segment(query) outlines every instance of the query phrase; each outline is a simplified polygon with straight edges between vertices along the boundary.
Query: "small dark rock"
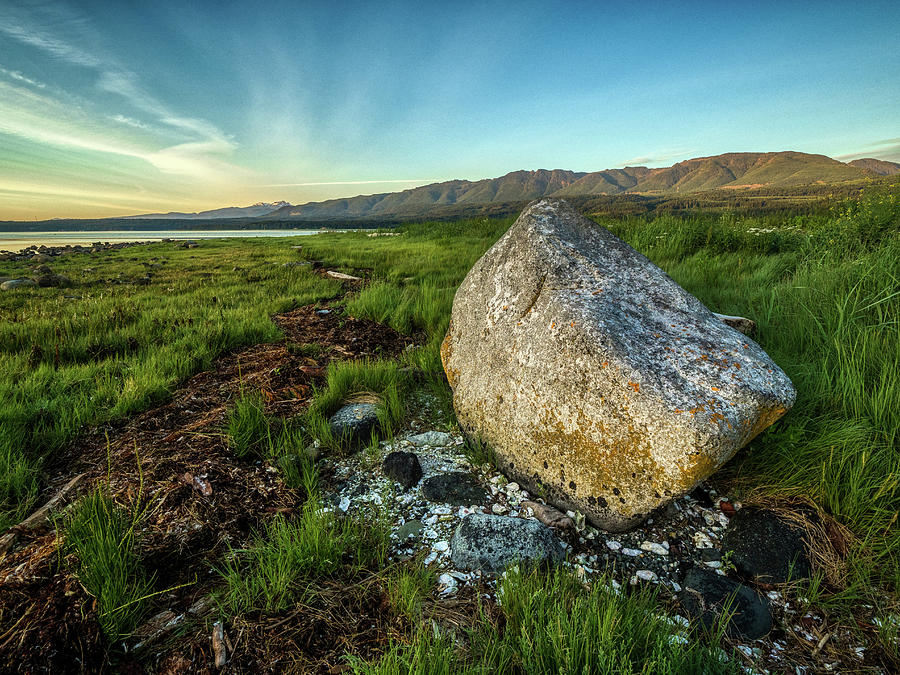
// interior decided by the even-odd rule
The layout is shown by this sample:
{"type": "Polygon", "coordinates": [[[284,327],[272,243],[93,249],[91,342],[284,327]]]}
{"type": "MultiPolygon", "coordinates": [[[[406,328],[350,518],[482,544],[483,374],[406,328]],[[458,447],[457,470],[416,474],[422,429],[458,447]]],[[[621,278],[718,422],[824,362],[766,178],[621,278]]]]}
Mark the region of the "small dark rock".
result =
{"type": "Polygon", "coordinates": [[[701,561],[706,562],[720,561],[722,558],[722,554],[718,549],[714,548],[704,548],[699,550],[699,554],[701,561]]]}
{"type": "Polygon", "coordinates": [[[713,505],[713,501],[711,496],[705,488],[701,486],[697,486],[690,494],[691,498],[697,501],[700,506],[707,508],[711,508],[713,505]]]}
{"type": "Polygon", "coordinates": [[[740,574],[758,583],[776,584],[808,578],[812,571],[807,546],[803,540],[804,532],[798,527],[790,524],[770,510],[749,507],[739,510],[730,521],[723,537],[723,551],[733,551],[731,560],[740,574]]]}
{"type": "Polygon", "coordinates": [[[67,286],[71,283],[69,279],[63,275],[51,274],[53,273],[39,276],[35,280],[39,287],[54,287],[67,286]]]}
{"type": "Polygon", "coordinates": [[[423,495],[430,501],[460,506],[470,506],[474,504],[483,504],[487,498],[487,493],[470,474],[463,472],[452,472],[431,477],[425,480],[422,486],[423,495]]]}
{"type": "Polygon", "coordinates": [[[417,484],[422,476],[422,469],[417,455],[413,453],[398,451],[390,453],[385,459],[382,466],[384,474],[388,477],[402,484],[406,490],[417,484]]]}
{"type": "Polygon", "coordinates": [[[695,567],[688,571],[682,584],[683,588],[678,597],[682,608],[688,616],[701,622],[707,627],[714,627],[724,611],[732,616],[725,630],[730,637],[753,640],[765,636],[772,629],[772,621],[770,605],[768,599],[746,586],[721,575],[695,567]]]}
{"type": "Polygon", "coordinates": [[[378,422],[377,409],[375,405],[370,403],[346,404],[330,417],[331,430],[334,436],[352,448],[368,442],[371,438],[372,431],[377,428],[378,422]]]}
{"type": "Polygon", "coordinates": [[[457,527],[451,540],[451,559],[455,567],[462,570],[478,570],[490,574],[499,574],[509,565],[519,562],[530,563],[551,563],[560,561],[564,556],[564,550],[550,528],[534,520],[483,514],[473,514],[464,518],[457,527]]]}

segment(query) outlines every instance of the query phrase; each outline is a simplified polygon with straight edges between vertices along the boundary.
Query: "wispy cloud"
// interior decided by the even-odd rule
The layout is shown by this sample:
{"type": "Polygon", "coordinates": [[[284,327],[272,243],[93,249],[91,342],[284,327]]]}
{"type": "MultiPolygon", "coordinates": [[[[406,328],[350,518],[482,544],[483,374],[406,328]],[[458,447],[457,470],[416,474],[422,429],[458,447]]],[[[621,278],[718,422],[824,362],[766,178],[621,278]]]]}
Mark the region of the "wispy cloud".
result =
{"type": "Polygon", "coordinates": [[[108,116],[108,119],[138,129],[149,129],[150,127],[142,122],[133,118],[120,114],[108,116]]]}
{"type": "Polygon", "coordinates": [[[622,162],[618,166],[632,166],[655,165],[665,164],[674,160],[691,157],[692,151],[688,149],[680,148],[681,149],[659,150],[648,155],[633,157],[622,162]]]}
{"type": "Polygon", "coordinates": [[[6,69],[0,66],[0,75],[6,76],[7,78],[41,89],[46,89],[46,84],[35,80],[26,76],[19,71],[6,69]]]}
{"type": "MultiPolygon", "coordinates": [[[[203,180],[221,180],[247,172],[226,162],[236,148],[235,140],[207,121],[180,114],[154,96],[142,86],[138,75],[122,65],[103,45],[102,37],[87,19],[65,6],[54,2],[14,6],[10,3],[0,7],[0,34],[41,51],[45,56],[96,73],[96,91],[116,95],[132,108],[146,114],[153,122],[146,123],[124,114],[98,111],[96,115],[145,132],[141,149],[119,146],[92,137],[91,131],[73,129],[71,123],[61,130],[59,120],[78,117],[78,111],[69,111],[61,116],[41,116],[39,107],[31,110],[31,124],[25,124],[0,120],[0,128],[42,142],[127,155],[146,160],[162,172],[188,175],[203,180]],[[171,146],[173,136],[179,141],[171,146]]],[[[0,73],[13,80],[39,87],[40,83],[16,71],[1,69],[0,73]]]]}
{"type": "Polygon", "coordinates": [[[861,150],[836,156],[836,160],[847,161],[855,159],[871,157],[889,161],[900,161],[900,138],[891,138],[875,141],[865,145],[861,150]]]}
{"type": "Polygon", "coordinates": [[[436,182],[443,180],[438,178],[424,178],[420,179],[396,179],[374,180],[325,181],[313,182],[285,183],[261,185],[258,187],[304,187],[321,186],[344,185],[394,184],[426,184],[436,182]]]}

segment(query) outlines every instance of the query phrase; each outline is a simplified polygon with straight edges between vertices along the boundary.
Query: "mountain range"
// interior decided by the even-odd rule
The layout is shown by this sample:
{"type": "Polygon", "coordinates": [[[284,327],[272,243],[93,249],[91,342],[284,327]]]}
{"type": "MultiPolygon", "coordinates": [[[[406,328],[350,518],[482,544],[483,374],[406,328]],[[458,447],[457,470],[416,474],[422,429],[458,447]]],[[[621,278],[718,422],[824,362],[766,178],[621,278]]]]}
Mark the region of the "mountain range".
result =
{"type": "Polygon", "coordinates": [[[453,180],[395,192],[284,206],[264,216],[265,220],[329,221],[418,216],[443,207],[463,207],[488,204],[523,202],[546,196],[571,197],[614,195],[626,193],[648,195],[681,194],[713,190],[734,190],[844,183],[872,177],[900,174],[900,164],[871,158],[844,163],[823,155],[786,151],[765,153],[732,153],[686,160],[665,168],[629,167],[592,172],[577,172],[559,169],[512,172],[500,177],[475,181],[453,180]]]}
{"type": "Polygon", "coordinates": [[[285,221],[311,221],[356,220],[427,216],[429,211],[497,204],[513,204],[547,196],[570,197],[608,196],[626,193],[645,195],[685,194],[714,190],[740,190],[843,183],[875,176],[900,175],[900,164],[873,158],[858,159],[845,163],[823,155],[784,151],[763,153],[732,153],[689,159],[661,169],[638,166],[591,172],[577,172],[560,169],[518,170],[500,177],[475,181],[451,180],[396,192],[367,195],[294,205],[281,201],[269,203],[262,202],[246,207],[229,207],[195,213],[168,212],[128,216],[128,220],[206,220],[248,218],[285,221]]]}
{"type": "Polygon", "coordinates": [[[226,207],[218,209],[190,213],[178,212],[156,213],[127,216],[126,219],[147,219],[156,220],[160,219],[197,220],[240,218],[248,217],[253,218],[263,216],[282,208],[292,206],[286,201],[277,201],[271,203],[261,202],[245,207],[226,207]]]}

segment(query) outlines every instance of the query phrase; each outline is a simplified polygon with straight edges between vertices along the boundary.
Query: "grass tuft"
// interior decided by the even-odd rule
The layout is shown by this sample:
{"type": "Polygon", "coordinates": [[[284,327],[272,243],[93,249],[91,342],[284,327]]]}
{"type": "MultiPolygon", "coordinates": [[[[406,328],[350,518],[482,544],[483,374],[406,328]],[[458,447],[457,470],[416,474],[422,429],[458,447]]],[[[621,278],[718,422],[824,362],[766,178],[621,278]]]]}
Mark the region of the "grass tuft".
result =
{"type": "Polygon", "coordinates": [[[367,569],[377,569],[386,563],[388,548],[388,530],[380,523],[339,516],[323,507],[314,493],[305,503],[298,518],[289,520],[277,515],[256,538],[248,549],[235,551],[225,561],[221,571],[227,587],[224,596],[224,605],[232,612],[239,614],[251,611],[279,612],[297,603],[309,603],[315,596],[316,581],[338,577],[348,579],[367,569]]]}
{"type": "Polygon", "coordinates": [[[77,559],[77,576],[88,592],[97,599],[99,610],[98,618],[104,632],[113,642],[128,636],[146,614],[154,579],[148,577],[136,552],[135,528],[139,514],[129,512],[115,504],[105,486],[101,486],[77,502],[63,526],[66,552],[74,553],[77,559]]]}

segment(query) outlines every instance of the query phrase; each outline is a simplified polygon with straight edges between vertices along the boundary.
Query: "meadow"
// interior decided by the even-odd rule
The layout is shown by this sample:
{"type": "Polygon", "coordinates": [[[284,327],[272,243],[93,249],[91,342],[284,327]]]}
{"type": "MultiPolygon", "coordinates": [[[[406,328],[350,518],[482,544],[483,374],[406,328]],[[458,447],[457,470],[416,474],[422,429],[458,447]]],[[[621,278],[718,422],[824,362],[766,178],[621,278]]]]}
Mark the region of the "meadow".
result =
{"type": "MultiPolygon", "coordinates": [[[[228,350],[280,338],[271,315],[329,300],[351,316],[370,319],[415,337],[420,346],[387,363],[333,366],[305,416],[304,435],[261,415],[251,393],[234,407],[226,432],[238,453],[271,460],[306,443],[329,411],[351,392],[376,390],[388,403],[385,421],[402,424],[405,397],[417,388],[448,401],[438,350],[447,327],[454,293],[470,267],[513,220],[478,218],[453,222],[405,224],[392,231],[400,236],[330,233],[300,238],[210,241],[193,250],[161,243],[90,256],[66,256],[52,267],[74,281],[72,288],[28,289],[0,293],[0,531],[16,523],[37,505],[47,468],[86,428],[114,424],[167,399],[178,385],[228,350]],[[295,263],[306,260],[367,278],[362,288],[343,297],[341,285],[295,263]],[[153,280],[146,286],[129,283],[149,272],[153,280]]],[[[900,578],[900,341],[900,185],[876,187],[825,212],[752,216],[735,212],[596,217],[597,221],[650,258],[714,311],[751,317],[759,324],[758,342],[791,377],[799,394],[794,410],[748,445],[714,480],[743,500],[810,500],[854,533],[839,584],[817,579],[798,591],[840,622],[852,626],[854,606],[869,604],[885,617],[896,613],[900,578]]],[[[521,572],[502,581],[502,632],[487,608],[466,631],[466,651],[424,622],[434,581],[421,567],[390,564],[377,529],[325,517],[318,508],[315,469],[307,466],[285,478],[300,485],[308,503],[296,519],[274,518],[241,558],[222,560],[219,604],[223,615],[278,615],[294,605],[313,601],[304,593],[314,579],[368,580],[384,589],[399,624],[382,657],[348,660],[354,672],[694,672],[735,671],[713,649],[721,635],[705,635],[688,650],[672,651],[666,622],[646,621],[658,603],[653,593],[640,592],[623,598],[597,588],[586,590],[561,573],[521,572]]],[[[116,611],[104,629],[111,638],[125,637],[153,605],[152,580],[142,571],[133,542],[139,512],[115,504],[101,487],[82,501],[61,528],[80,565],[76,571],[92,594],[116,611]],[[106,561],[98,572],[87,559],[106,561]]],[[[897,622],[884,620],[881,637],[885,663],[897,658],[897,622]]],[[[25,263],[0,263],[0,276],[25,274],[25,263]]]]}

